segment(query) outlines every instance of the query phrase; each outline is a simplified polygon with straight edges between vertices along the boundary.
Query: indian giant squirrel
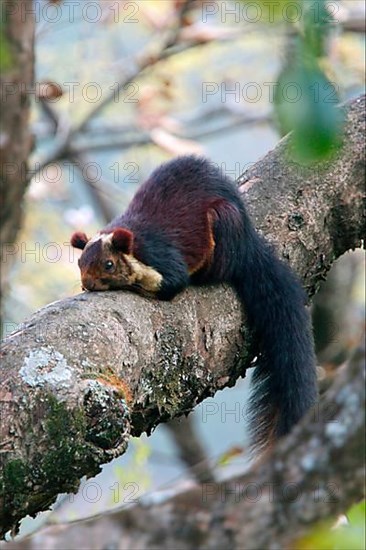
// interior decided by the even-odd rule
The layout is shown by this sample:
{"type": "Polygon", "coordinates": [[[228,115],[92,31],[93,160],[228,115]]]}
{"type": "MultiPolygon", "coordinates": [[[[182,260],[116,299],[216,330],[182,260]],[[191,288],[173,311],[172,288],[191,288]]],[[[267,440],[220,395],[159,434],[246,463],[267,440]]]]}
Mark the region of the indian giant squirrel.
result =
{"type": "Polygon", "coordinates": [[[208,160],[191,156],[177,158],[158,167],[136,193],[125,213],[117,217],[89,241],[84,233],[74,233],[70,243],[83,251],[79,260],[83,290],[91,291],[129,289],[164,300],[170,300],[190,284],[231,283],[243,304],[249,325],[253,332],[259,355],[252,379],[253,391],[250,400],[252,442],[255,446],[264,447],[274,440],[286,434],[317,400],[316,367],[310,317],[305,305],[305,294],[296,276],[286,264],[277,257],[268,243],[256,232],[240,195],[233,182],[208,160]]]}

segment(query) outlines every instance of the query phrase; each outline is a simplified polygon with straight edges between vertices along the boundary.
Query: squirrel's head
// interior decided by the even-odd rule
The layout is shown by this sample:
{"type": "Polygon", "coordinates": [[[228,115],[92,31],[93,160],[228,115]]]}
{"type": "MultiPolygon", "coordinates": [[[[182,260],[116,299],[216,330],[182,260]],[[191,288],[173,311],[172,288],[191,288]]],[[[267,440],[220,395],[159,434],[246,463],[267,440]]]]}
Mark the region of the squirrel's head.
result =
{"type": "Polygon", "coordinates": [[[133,252],[134,237],[132,232],[124,228],[117,228],[108,233],[98,233],[93,239],[88,239],[84,233],[78,232],[74,233],[71,238],[71,245],[83,251],[78,262],[81,274],[82,286],[84,290],[98,290],[121,289],[132,285],[134,277],[133,252]]]}

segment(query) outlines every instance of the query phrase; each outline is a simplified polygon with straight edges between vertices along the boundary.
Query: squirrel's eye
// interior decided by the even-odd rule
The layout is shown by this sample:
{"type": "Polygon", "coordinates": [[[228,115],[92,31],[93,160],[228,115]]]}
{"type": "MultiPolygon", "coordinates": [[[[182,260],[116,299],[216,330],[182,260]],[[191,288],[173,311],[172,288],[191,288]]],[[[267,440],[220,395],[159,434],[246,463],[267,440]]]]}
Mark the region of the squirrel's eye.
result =
{"type": "Polygon", "coordinates": [[[111,260],[107,260],[109,261],[106,261],[104,265],[104,269],[107,271],[111,271],[114,267],[114,262],[111,260]]]}

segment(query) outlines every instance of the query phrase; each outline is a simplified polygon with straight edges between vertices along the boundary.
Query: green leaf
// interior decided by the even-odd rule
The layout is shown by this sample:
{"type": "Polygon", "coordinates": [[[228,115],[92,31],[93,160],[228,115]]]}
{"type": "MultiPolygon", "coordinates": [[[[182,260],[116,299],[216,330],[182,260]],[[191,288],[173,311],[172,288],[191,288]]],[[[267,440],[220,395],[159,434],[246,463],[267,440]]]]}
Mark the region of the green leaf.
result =
{"type": "Polygon", "coordinates": [[[325,45],[330,31],[333,18],[329,11],[325,0],[313,0],[313,2],[305,2],[304,5],[303,28],[304,36],[304,43],[309,52],[315,57],[320,57],[325,55],[325,45]]]}
{"type": "Polygon", "coordinates": [[[13,58],[11,52],[9,43],[4,30],[4,23],[0,21],[0,71],[5,72],[11,69],[13,65],[13,58]]]}
{"type": "Polygon", "coordinates": [[[365,524],[366,510],[366,502],[364,499],[363,501],[353,506],[347,513],[347,515],[351,524],[352,525],[365,527],[364,522],[365,524]]]}
{"type": "Polygon", "coordinates": [[[297,542],[296,547],[299,550],[307,550],[315,548],[318,550],[364,550],[365,546],[365,500],[349,509],[347,515],[350,524],[334,528],[332,522],[324,523],[315,527],[311,533],[297,542]]]}
{"type": "Polygon", "coordinates": [[[336,84],[330,82],[320,69],[315,65],[306,66],[296,62],[296,65],[286,67],[279,76],[275,96],[275,108],[282,134],[293,131],[293,151],[295,159],[300,162],[307,163],[319,161],[328,157],[341,142],[343,122],[343,112],[337,107],[338,101],[338,96],[336,84]]]}
{"type": "Polygon", "coordinates": [[[267,23],[294,23],[300,19],[302,12],[302,6],[303,0],[257,0],[254,2],[251,0],[241,0],[242,7],[240,16],[245,20],[252,23],[261,21],[267,23]]]}

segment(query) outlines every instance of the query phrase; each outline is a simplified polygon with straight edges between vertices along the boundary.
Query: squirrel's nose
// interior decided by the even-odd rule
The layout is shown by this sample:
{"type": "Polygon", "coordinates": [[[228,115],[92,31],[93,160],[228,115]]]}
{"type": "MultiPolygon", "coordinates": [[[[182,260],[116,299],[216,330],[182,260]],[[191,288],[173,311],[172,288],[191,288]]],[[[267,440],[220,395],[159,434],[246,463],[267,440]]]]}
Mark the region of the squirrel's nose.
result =
{"type": "Polygon", "coordinates": [[[82,281],[82,289],[91,291],[94,290],[96,285],[94,280],[90,278],[84,278],[82,281]]]}

